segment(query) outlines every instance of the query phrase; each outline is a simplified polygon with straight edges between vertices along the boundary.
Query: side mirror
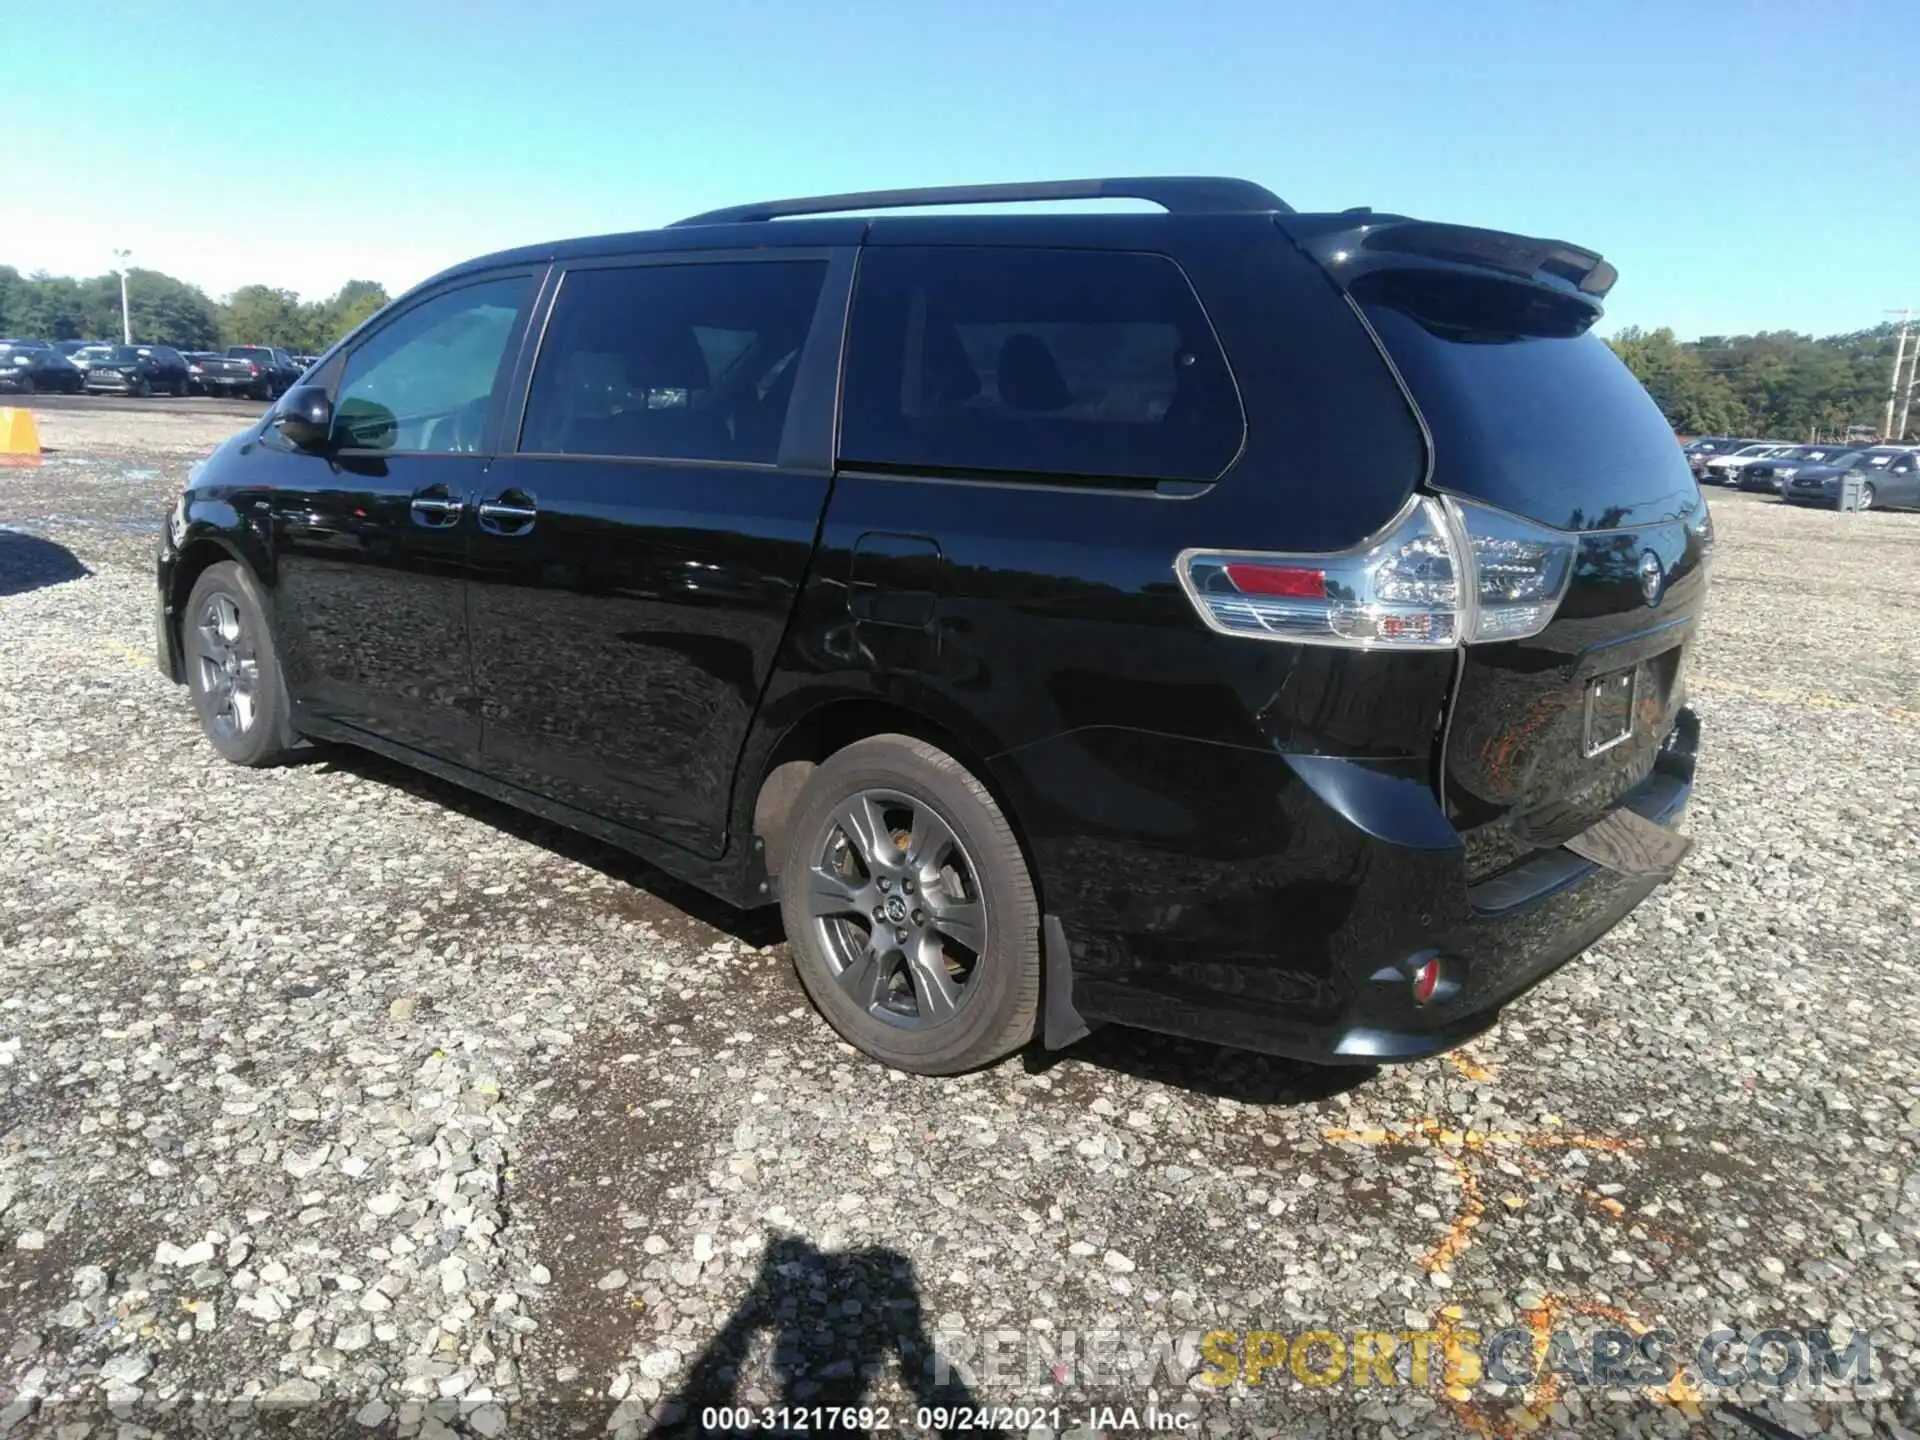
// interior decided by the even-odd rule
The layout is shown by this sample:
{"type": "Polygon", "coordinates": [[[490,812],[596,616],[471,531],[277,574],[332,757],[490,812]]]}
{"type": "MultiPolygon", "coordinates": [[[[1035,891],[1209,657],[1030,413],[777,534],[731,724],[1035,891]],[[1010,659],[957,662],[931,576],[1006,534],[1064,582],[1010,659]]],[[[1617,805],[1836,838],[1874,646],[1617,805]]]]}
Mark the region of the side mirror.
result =
{"type": "Polygon", "coordinates": [[[323,448],[332,434],[333,408],[327,390],[318,386],[296,386],[286,392],[275,411],[272,423],[286,439],[298,448],[310,450],[323,448]]]}

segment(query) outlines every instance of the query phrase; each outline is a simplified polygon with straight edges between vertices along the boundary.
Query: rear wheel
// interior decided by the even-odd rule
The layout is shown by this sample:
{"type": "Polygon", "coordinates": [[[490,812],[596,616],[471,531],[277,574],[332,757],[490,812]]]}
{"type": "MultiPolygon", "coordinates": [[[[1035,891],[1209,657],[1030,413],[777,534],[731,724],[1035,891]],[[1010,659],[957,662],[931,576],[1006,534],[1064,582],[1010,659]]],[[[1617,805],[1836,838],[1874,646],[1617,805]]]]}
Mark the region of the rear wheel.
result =
{"type": "Polygon", "coordinates": [[[128,388],[130,394],[140,398],[148,398],[152,392],[152,385],[146,377],[139,377],[132,381],[128,388]]]}
{"type": "Polygon", "coordinates": [[[1040,912],[1021,849],[1003,812],[980,781],[944,751],[911,737],[883,734],[850,745],[819,766],[796,802],[781,866],[782,913],[796,968],[811,999],[837,1031],[856,1047],[887,1065],[924,1074],[955,1074],[999,1060],[1031,1040],[1039,1010],[1040,912]]]}
{"type": "Polygon", "coordinates": [[[37,390],[37,383],[32,375],[23,375],[19,381],[20,393],[29,396],[34,395],[37,390]]]}
{"type": "Polygon", "coordinates": [[[235,561],[209,566],[193,587],[182,624],[187,677],[203,729],[216,750],[229,761],[248,767],[277,762],[291,749],[290,708],[274,642],[258,589],[251,575],[235,561]]]}
{"type": "Polygon", "coordinates": [[[187,397],[188,391],[187,382],[183,379],[174,381],[169,392],[173,397],[183,399],[187,397]]]}

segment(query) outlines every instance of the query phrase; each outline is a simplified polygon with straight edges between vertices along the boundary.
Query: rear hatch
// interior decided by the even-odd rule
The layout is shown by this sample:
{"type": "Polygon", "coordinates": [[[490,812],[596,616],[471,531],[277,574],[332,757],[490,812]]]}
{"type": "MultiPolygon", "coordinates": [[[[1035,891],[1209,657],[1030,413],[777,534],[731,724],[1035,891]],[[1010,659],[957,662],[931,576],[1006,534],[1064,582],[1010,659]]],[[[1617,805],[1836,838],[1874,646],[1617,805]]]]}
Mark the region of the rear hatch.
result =
{"type": "Polygon", "coordinates": [[[1467,844],[1470,880],[1485,878],[1540,848],[1561,844],[1598,819],[1647,778],[1685,700],[1685,675],[1704,598],[1711,533],[1704,500],[1663,414],[1591,327],[1613,273],[1596,255],[1554,242],[1410,222],[1397,242],[1390,222],[1370,222],[1360,239],[1302,241],[1345,286],[1401,375],[1432,439],[1430,487],[1572,533],[1576,556],[1566,593],[1544,629],[1524,639],[1466,645],[1442,749],[1439,784],[1450,817],[1467,844]],[[1366,256],[1362,264],[1334,262],[1337,249],[1366,256]]]}

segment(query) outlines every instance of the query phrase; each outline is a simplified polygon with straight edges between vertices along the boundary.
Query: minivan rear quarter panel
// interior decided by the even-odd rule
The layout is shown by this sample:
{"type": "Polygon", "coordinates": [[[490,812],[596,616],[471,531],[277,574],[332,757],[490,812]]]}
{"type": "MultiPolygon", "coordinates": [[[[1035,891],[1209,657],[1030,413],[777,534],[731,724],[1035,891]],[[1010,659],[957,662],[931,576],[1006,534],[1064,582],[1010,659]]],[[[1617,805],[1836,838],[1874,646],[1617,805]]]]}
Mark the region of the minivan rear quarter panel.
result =
{"type": "MultiPolygon", "coordinates": [[[[1250,641],[1209,631],[1175,580],[1175,559],[1185,548],[1342,549],[1363,540],[1397,513],[1426,473],[1426,445],[1402,391],[1352,308],[1267,220],[1144,216],[1080,227],[1069,217],[996,223],[994,243],[1135,250],[1170,256],[1185,272],[1228,356],[1249,426],[1241,450],[1214,483],[1157,487],[1027,475],[875,473],[843,458],[808,586],[762,713],[769,730],[784,729],[825,698],[858,691],[928,716],[981,752],[988,782],[1006,796],[1028,846],[1045,909],[1063,919],[1087,1013],[1118,1018],[1126,995],[1217,1006],[1224,995],[1257,996],[1306,1023],[1337,1012],[1350,986],[1347,962],[1435,920],[1435,889],[1461,894],[1457,841],[1435,803],[1435,755],[1457,658],[1451,653],[1391,654],[1250,641]],[[855,557],[874,534],[927,537],[940,559],[921,581],[935,593],[924,625],[878,625],[854,603],[855,557]],[[1408,910],[1361,906],[1383,884],[1401,888],[1408,910]]],[[[979,225],[878,220],[872,245],[980,244],[979,225]]],[[[852,344],[859,345],[860,293],[856,282],[852,344]]]]}

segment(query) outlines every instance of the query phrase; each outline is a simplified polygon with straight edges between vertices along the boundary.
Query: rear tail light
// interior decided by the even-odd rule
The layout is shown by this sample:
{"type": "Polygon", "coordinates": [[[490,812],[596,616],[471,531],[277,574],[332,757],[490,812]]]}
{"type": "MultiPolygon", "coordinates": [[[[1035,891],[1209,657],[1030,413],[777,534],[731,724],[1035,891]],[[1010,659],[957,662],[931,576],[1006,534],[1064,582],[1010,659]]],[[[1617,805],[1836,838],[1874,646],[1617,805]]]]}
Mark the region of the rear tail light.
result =
{"type": "Polygon", "coordinates": [[[260,374],[260,366],[254,362],[249,362],[249,367],[250,373],[256,376],[260,374]]]}
{"type": "Polygon", "coordinates": [[[1191,550],[1178,557],[1176,569],[1184,589],[1209,627],[1226,634],[1367,649],[1437,649],[1468,643],[1524,638],[1545,629],[1565,593],[1573,568],[1576,537],[1455,498],[1415,497],[1378,538],[1344,553],[1293,555],[1191,550]]]}

